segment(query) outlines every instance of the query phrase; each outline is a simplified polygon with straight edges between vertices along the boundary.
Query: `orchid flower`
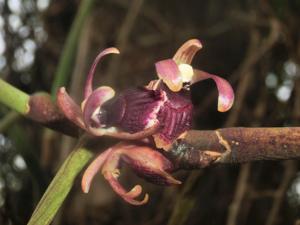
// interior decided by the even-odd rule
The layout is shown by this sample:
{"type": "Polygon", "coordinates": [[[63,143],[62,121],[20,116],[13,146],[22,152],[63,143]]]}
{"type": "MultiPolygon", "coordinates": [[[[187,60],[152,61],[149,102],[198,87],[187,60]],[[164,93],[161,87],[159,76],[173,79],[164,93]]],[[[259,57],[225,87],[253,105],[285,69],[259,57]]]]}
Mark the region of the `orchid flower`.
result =
{"type": "Polygon", "coordinates": [[[134,169],[137,174],[152,182],[165,185],[179,184],[181,183],[169,174],[175,169],[170,160],[158,151],[168,151],[173,143],[184,136],[186,132],[191,129],[192,123],[193,105],[190,98],[190,86],[197,82],[207,79],[212,79],[215,83],[219,92],[218,103],[218,111],[224,112],[230,109],[234,100],[234,94],[230,84],[221,77],[193,68],[191,64],[193,57],[202,47],[201,42],[195,38],[183,44],[171,59],[159,61],[155,64],[158,79],[152,81],[145,87],[132,88],[115,97],[115,92],[111,87],[105,86],[98,87],[94,91],[92,86],[95,70],[102,57],[108,54],[119,54],[119,50],[115,48],[107,48],[96,57],[87,77],[84,93],[84,99],[80,106],[75,103],[67,93],[64,87],[60,88],[57,95],[57,104],[66,117],[88,133],[94,136],[110,136],[124,140],[139,140],[142,144],[138,145],[127,142],[123,142],[112,147],[102,153],[92,162],[83,175],[82,186],[84,193],[88,192],[94,175],[100,170],[115,192],[128,202],[135,205],[145,204],[148,200],[148,193],[142,201],[135,200],[142,192],[141,186],[137,185],[127,193],[117,180],[120,174],[120,167],[123,161],[134,169]]]}

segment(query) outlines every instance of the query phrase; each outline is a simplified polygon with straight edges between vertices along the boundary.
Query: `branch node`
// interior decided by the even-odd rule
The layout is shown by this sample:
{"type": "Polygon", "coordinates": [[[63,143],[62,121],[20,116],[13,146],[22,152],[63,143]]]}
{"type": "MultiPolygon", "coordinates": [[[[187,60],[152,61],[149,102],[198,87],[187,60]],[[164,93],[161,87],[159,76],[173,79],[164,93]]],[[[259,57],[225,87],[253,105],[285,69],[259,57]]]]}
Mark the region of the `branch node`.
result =
{"type": "MultiPolygon", "coordinates": [[[[218,162],[222,162],[222,161],[227,159],[231,154],[232,150],[230,145],[226,139],[224,139],[219,130],[216,130],[215,132],[218,138],[220,144],[224,147],[225,147],[226,151],[220,155],[220,157],[215,161],[218,162]]],[[[236,144],[239,144],[237,141],[236,144]]]]}
{"type": "Polygon", "coordinates": [[[175,168],[186,169],[194,169],[207,167],[213,164],[222,154],[214,150],[203,150],[195,149],[192,145],[182,140],[173,145],[173,147],[168,152],[164,152],[162,153],[167,154],[168,158],[171,159],[175,166],[175,168]]]}

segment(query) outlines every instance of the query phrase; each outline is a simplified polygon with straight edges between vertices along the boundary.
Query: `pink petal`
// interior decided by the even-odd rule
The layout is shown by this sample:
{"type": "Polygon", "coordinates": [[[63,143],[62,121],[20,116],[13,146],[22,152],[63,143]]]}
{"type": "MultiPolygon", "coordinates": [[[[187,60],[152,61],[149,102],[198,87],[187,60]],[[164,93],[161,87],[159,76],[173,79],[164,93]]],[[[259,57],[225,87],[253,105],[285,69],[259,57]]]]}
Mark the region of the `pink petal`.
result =
{"type": "Polygon", "coordinates": [[[149,196],[146,192],[144,199],[140,201],[133,198],[135,198],[141,194],[142,189],[140,185],[137,185],[133,187],[130,191],[126,192],[126,191],[122,185],[121,185],[117,179],[113,174],[109,172],[105,172],[104,175],[105,178],[109,183],[115,192],[127,202],[133,205],[142,205],[148,202],[149,198],[149,196]]]}
{"type": "Polygon", "coordinates": [[[197,51],[199,51],[202,47],[202,46],[201,42],[197,39],[192,39],[186,42],[178,49],[173,58],[176,63],[179,64],[183,64],[181,63],[187,64],[191,64],[193,58],[197,51]]]}
{"type": "Polygon", "coordinates": [[[223,112],[227,111],[232,107],[234,100],[234,93],[232,88],[230,84],[224,79],[216,75],[213,75],[203,71],[194,69],[194,74],[193,79],[191,83],[191,84],[207,79],[213,79],[215,82],[219,93],[218,102],[218,111],[223,112]]]}
{"type": "Polygon", "coordinates": [[[88,193],[90,188],[91,183],[94,177],[99,171],[103,165],[109,155],[113,149],[111,148],[107,150],[99,155],[88,167],[85,171],[83,175],[81,183],[82,189],[84,193],[88,193]]]}
{"type": "Polygon", "coordinates": [[[96,67],[102,57],[108,54],[118,54],[120,53],[118,49],[113,47],[109,48],[108,48],[100,52],[95,59],[89,72],[88,75],[85,86],[84,95],[84,99],[85,99],[91,94],[93,89],[92,84],[93,79],[96,67]]]}
{"type": "Polygon", "coordinates": [[[105,178],[109,183],[115,192],[126,201],[134,205],[141,205],[147,203],[149,197],[147,193],[142,201],[134,199],[142,193],[142,187],[139,185],[135,185],[131,190],[127,192],[121,184],[119,183],[118,178],[120,175],[119,169],[122,165],[122,158],[123,152],[127,152],[131,148],[136,146],[131,146],[125,143],[119,143],[100,155],[88,168],[84,174],[83,181],[83,184],[86,184],[86,180],[89,188],[90,181],[98,170],[100,169],[105,178]],[[87,179],[84,180],[84,178],[89,178],[87,179]]]}
{"type": "Polygon", "coordinates": [[[57,104],[60,109],[68,119],[83,129],[85,129],[82,113],[80,108],[67,93],[64,87],[62,87],[58,90],[57,95],[57,104]]]}
{"type": "MultiPolygon", "coordinates": [[[[91,127],[92,116],[95,111],[96,110],[104,103],[113,97],[115,93],[113,89],[107,86],[103,86],[96,89],[96,90],[91,93],[84,104],[83,109],[83,119],[85,123],[87,129],[90,129],[91,127]]],[[[99,124],[98,124],[99,126],[101,125],[99,124]]]]}
{"type": "Polygon", "coordinates": [[[148,194],[146,194],[143,201],[138,201],[134,199],[142,193],[142,187],[139,185],[135,185],[131,190],[127,192],[119,182],[118,183],[117,177],[119,162],[121,158],[119,152],[117,150],[123,146],[119,144],[107,150],[98,156],[88,167],[84,173],[82,179],[81,183],[82,189],[84,193],[88,193],[90,188],[91,183],[94,177],[99,171],[103,166],[103,172],[105,179],[107,179],[114,191],[118,194],[126,201],[134,205],[140,205],[145,204],[148,200],[148,194]]]}
{"type": "Polygon", "coordinates": [[[155,64],[156,69],[158,77],[163,80],[163,81],[169,88],[171,90],[175,92],[177,92],[181,90],[183,84],[182,79],[178,66],[174,60],[172,59],[165,59],[167,60],[163,60],[156,63],[155,64]]]}

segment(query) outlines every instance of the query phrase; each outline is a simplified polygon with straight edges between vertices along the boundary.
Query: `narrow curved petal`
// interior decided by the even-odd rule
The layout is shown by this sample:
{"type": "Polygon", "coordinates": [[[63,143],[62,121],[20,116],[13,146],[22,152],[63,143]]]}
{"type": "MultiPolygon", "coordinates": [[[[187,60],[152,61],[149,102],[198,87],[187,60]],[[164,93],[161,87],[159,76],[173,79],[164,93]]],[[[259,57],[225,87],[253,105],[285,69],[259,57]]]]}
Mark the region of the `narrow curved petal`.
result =
{"type": "Polygon", "coordinates": [[[80,108],[67,93],[64,87],[62,87],[58,90],[57,95],[57,104],[60,109],[68,119],[83,129],[85,129],[85,125],[84,125],[82,113],[80,108]]]}
{"type": "Polygon", "coordinates": [[[191,84],[207,79],[213,79],[216,84],[219,93],[218,102],[218,111],[223,112],[227,111],[232,107],[234,100],[234,93],[232,88],[230,84],[224,79],[218,76],[210,74],[206,72],[199,70],[195,69],[193,78],[191,84]]]}
{"type": "Polygon", "coordinates": [[[109,149],[102,153],[97,157],[94,160],[88,167],[85,171],[82,178],[81,185],[82,189],[84,193],[88,193],[90,188],[91,183],[94,177],[99,171],[102,167],[104,163],[108,157],[112,150],[112,148],[109,149]]]}
{"type": "MultiPolygon", "coordinates": [[[[122,157],[125,151],[126,152],[131,150],[129,149],[136,146],[127,145],[126,143],[120,143],[115,146],[111,148],[110,152],[106,155],[103,157],[106,158],[101,170],[105,178],[109,183],[115,192],[126,201],[134,205],[140,205],[144,204],[148,201],[149,197],[147,193],[144,198],[144,199],[140,201],[135,199],[137,197],[142,193],[142,187],[139,185],[135,185],[131,190],[127,192],[123,186],[119,183],[118,178],[120,176],[120,172],[119,169],[122,165],[122,157]]],[[[101,160],[100,158],[100,165],[103,161],[102,158],[101,160]]],[[[93,172],[95,168],[96,170],[96,165],[93,169],[93,172]]]]}
{"type": "Polygon", "coordinates": [[[174,56],[173,59],[178,65],[183,63],[186,64],[191,64],[192,60],[194,56],[202,47],[202,46],[201,42],[197,39],[191,39],[183,44],[177,51],[174,56]]]}
{"type": "Polygon", "coordinates": [[[156,69],[158,77],[169,87],[169,89],[175,92],[177,92],[181,90],[183,83],[180,71],[175,61],[171,59],[165,59],[167,60],[163,60],[156,63],[155,64],[156,69]]]}
{"type": "Polygon", "coordinates": [[[133,205],[142,205],[148,202],[149,198],[149,196],[146,192],[144,199],[140,201],[135,199],[134,198],[138,197],[141,193],[142,190],[140,185],[137,185],[133,187],[130,191],[126,192],[126,191],[122,185],[121,185],[117,179],[113,174],[109,172],[105,172],[104,175],[105,178],[109,183],[115,192],[127,202],[133,205]]]}
{"type": "MultiPolygon", "coordinates": [[[[87,129],[89,129],[91,128],[92,116],[95,111],[101,107],[101,105],[113,97],[115,93],[113,89],[107,86],[102,86],[93,91],[86,101],[83,108],[83,119],[87,129]]],[[[100,124],[97,125],[100,126],[100,124]]]]}
{"type": "Polygon", "coordinates": [[[110,184],[114,191],[119,195],[126,201],[134,205],[141,205],[147,203],[149,197],[147,193],[142,201],[135,200],[134,198],[138,197],[142,192],[142,187],[139,185],[135,185],[128,193],[118,181],[119,172],[118,168],[120,159],[120,155],[118,152],[118,146],[120,147],[122,146],[118,145],[114,147],[107,150],[98,156],[88,167],[84,173],[81,183],[82,189],[84,193],[88,193],[90,188],[91,183],[95,175],[103,168],[103,174],[105,178],[110,184]],[[115,154],[111,154],[115,152],[115,154]]]}
{"type": "Polygon", "coordinates": [[[108,48],[100,52],[95,59],[92,65],[88,74],[88,75],[85,86],[84,95],[84,99],[88,98],[88,96],[92,93],[93,89],[92,84],[95,71],[97,65],[100,61],[102,57],[108,54],[118,54],[120,53],[118,49],[113,47],[109,48],[108,48]]]}

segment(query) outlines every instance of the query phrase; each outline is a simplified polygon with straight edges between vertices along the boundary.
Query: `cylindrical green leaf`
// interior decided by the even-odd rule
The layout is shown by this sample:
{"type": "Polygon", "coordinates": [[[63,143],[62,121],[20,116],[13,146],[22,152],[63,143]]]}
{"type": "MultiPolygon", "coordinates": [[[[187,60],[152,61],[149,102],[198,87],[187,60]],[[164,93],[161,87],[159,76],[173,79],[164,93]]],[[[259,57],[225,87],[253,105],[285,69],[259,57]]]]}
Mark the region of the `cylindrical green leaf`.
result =
{"type": "Polygon", "coordinates": [[[80,148],[71,153],[65,161],[48,187],[45,193],[36,208],[28,224],[29,225],[46,225],[50,224],[54,217],[56,213],[62,204],[72,187],[75,179],[78,174],[86,164],[92,156],[92,153],[87,150],[88,149],[80,148]]]}

